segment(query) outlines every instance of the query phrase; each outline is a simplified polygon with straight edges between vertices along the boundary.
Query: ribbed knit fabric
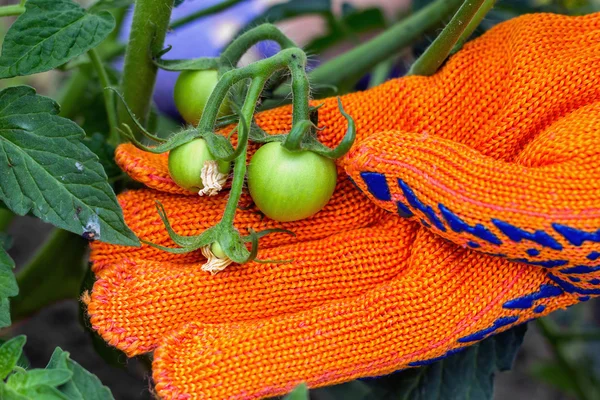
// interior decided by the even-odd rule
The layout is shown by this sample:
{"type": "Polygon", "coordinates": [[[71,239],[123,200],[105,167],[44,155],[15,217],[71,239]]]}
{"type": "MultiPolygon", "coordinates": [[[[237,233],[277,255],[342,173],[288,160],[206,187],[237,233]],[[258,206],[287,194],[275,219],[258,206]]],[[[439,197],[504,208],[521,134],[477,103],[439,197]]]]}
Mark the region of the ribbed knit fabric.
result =
{"type": "MultiPolygon", "coordinates": [[[[465,46],[433,77],[401,77],[370,90],[342,97],[344,107],[358,123],[357,145],[338,164],[341,172],[335,196],[322,212],[307,220],[282,224],[261,217],[253,207],[238,212],[235,223],[240,230],[282,227],[296,232],[296,237],[278,233],[261,241],[260,259],[294,260],[290,263],[233,265],[215,276],[199,270],[205,260],[199,252],[176,256],[145,246],[135,249],[94,242],[91,258],[97,279],[91,294],[85,297],[92,325],[109,343],[132,355],[155,350],[153,373],[157,392],[163,399],[192,399],[259,398],[283,394],[302,381],[316,387],[428,364],[505,329],[600,294],[600,22],[600,13],[577,18],[536,13],[505,22],[465,46]]],[[[193,197],[178,188],[169,177],[166,156],[148,154],[124,144],[117,149],[116,160],[127,173],[150,188],[120,194],[127,224],[143,239],[165,245],[172,245],[154,207],[155,199],[162,202],[177,233],[196,235],[217,221],[226,201],[226,193],[213,198],[193,197]]],[[[346,123],[332,97],[319,110],[320,140],[334,146],[345,133],[346,123]]],[[[257,115],[257,122],[270,133],[290,131],[291,108],[285,107],[257,115]]],[[[245,196],[241,205],[251,204],[245,196]]]]}

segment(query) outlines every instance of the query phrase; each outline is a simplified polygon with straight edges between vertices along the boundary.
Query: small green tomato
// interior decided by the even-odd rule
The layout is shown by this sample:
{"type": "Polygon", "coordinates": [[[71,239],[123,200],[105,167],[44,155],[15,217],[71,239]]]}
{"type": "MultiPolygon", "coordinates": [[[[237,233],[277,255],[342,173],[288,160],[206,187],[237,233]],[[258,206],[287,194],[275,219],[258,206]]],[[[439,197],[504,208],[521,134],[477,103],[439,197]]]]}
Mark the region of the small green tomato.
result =
{"type": "Polygon", "coordinates": [[[336,185],[337,173],[335,162],[310,151],[291,152],[284,148],[280,143],[272,142],[264,145],[254,154],[248,167],[248,187],[251,195],[256,205],[265,215],[274,220],[283,222],[299,220],[312,216],[323,208],[332,196],[336,185]]]}
{"type": "MultiPolygon", "coordinates": [[[[176,107],[186,122],[195,126],[198,124],[208,100],[218,81],[218,72],[215,70],[202,70],[200,71],[184,71],[179,75],[174,88],[174,99],[176,107]]],[[[230,112],[230,107],[226,98],[221,104],[219,110],[219,116],[225,115],[230,112]]]]}
{"type": "MultiPolygon", "coordinates": [[[[206,161],[215,160],[215,158],[210,152],[206,141],[201,138],[193,140],[170,151],[168,161],[169,173],[174,182],[179,186],[190,191],[197,192],[204,188],[201,175],[202,169],[206,161]]],[[[228,174],[230,166],[230,162],[218,161],[218,172],[224,174],[228,174]]]]}
{"type": "Polygon", "coordinates": [[[218,242],[213,242],[210,247],[211,252],[218,258],[223,259],[227,258],[227,257],[221,246],[218,242]]]}

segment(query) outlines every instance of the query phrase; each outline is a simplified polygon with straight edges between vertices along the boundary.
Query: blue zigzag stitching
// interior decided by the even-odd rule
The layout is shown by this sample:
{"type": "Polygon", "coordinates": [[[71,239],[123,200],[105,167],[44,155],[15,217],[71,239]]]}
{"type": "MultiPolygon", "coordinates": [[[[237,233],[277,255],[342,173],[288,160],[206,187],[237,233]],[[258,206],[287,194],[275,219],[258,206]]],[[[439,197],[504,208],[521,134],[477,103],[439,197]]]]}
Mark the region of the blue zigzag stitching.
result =
{"type": "Polygon", "coordinates": [[[512,324],[518,321],[519,316],[511,316],[507,317],[501,317],[496,320],[491,327],[486,328],[474,333],[458,339],[458,342],[463,343],[473,342],[482,340],[494,332],[504,327],[512,324]]]}
{"type": "Polygon", "coordinates": [[[528,309],[533,307],[535,301],[542,299],[554,297],[562,295],[565,292],[558,286],[546,284],[540,286],[538,291],[513,299],[508,301],[503,304],[503,308],[508,309],[528,309]]]}

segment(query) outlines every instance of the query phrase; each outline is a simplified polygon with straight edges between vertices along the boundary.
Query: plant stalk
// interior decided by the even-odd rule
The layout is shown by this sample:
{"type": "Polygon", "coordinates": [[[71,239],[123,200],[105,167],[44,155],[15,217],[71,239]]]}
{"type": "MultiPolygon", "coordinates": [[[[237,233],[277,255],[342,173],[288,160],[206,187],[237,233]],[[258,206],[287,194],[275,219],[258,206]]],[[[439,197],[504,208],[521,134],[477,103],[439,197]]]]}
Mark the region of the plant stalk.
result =
{"type": "MultiPolygon", "coordinates": [[[[175,0],[144,0],[135,2],[131,31],[125,55],[125,61],[121,85],[122,92],[125,100],[138,120],[145,126],[148,119],[157,72],[157,68],[152,61],[153,55],[161,51],[169,23],[172,8],[175,0]]],[[[119,121],[134,127],[124,106],[120,104],[118,108],[119,121]]]]}
{"type": "MultiPolygon", "coordinates": [[[[319,66],[309,73],[310,80],[313,85],[326,84],[338,86],[348,80],[362,76],[379,63],[386,60],[396,52],[406,47],[422,36],[426,32],[436,27],[460,5],[463,0],[436,0],[412,15],[397,23],[381,34],[367,42],[319,66]]],[[[275,92],[285,96],[285,89],[281,89],[275,92]]]]}
{"type": "Polygon", "coordinates": [[[0,17],[14,16],[18,16],[24,13],[25,12],[25,8],[22,1],[21,4],[17,5],[9,5],[0,7],[0,17]]]}
{"type": "Polygon", "coordinates": [[[586,389],[584,383],[577,372],[572,366],[564,352],[561,341],[557,337],[556,329],[552,321],[547,318],[541,318],[536,320],[537,324],[543,335],[547,340],[558,363],[561,368],[570,378],[573,383],[573,388],[579,400],[591,400],[586,389]]]}
{"type": "Polygon", "coordinates": [[[448,57],[452,50],[459,41],[481,7],[488,0],[465,0],[452,19],[440,34],[419,58],[415,62],[409,70],[408,75],[415,75],[430,76],[434,74],[448,57]]]}
{"type": "Polygon", "coordinates": [[[79,295],[80,286],[85,272],[84,256],[86,252],[88,242],[81,237],[63,230],[56,229],[37,252],[31,261],[16,273],[16,277],[19,288],[19,295],[11,299],[11,314],[14,321],[20,320],[54,302],[65,299],[76,299],[79,295]]]}
{"type": "Polygon", "coordinates": [[[96,49],[93,49],[88,52],[91,62],[95,69],[101,84],[104,100],[107,115],[110,129],[109,136],[107,140],[111,145],[116,146],[120,143],[120,136],[118,131],[116,110],[113,92],[105,89],[111,87],[111,83],[102,61],[96,49]]]}
{"type": "MultiPolygon", "coordinates": [[[[221,223],[232,226],[236,210],[242,193],[246,170],[247,146],[244,149],[235,161],[232,184],[225,210],[222,218],[221,223]]],[[[255,108],[259,99],[267,78],[262,76],[254,78],[248,90],[246,98],[242,107],[242,113],[247,121],[252,121],[255,108]]],[[[239,127],[238,131],[242,130],[239,127]]]]}
{"type": "Polygon", "coordinates": [[[222,2],[198,11],[176,20],[170,25],[170,29],[175,29],[186,25],[200,18],[208,16],[217,13],[235,5],[243,1],[244,0],[226,0],[222,2]]]}
{"type": "Polygon", "coordinates": [[[452,54],[456,53],[464,44],[470,37],[490,10],[492,9],[496,2],[496,0],[485,0],[483,4],[476,13],[461,36],[457,43],[452,50],[451,53],[452,54]]]}
{"type": "Polygon", "coordinates": [[[15,215],[12,211],[8,209],[0,208],[0,232],[4,232],[10,225],[15,216],[15,215]]]}

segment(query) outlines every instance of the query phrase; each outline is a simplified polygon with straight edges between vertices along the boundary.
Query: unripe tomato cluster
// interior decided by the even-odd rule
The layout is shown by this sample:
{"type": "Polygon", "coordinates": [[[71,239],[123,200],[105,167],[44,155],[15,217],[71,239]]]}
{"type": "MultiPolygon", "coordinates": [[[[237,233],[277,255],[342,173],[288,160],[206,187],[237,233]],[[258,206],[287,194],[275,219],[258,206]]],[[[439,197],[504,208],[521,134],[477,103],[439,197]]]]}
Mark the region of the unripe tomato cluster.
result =
{"type": "MultiPolygon", "coordinates": [[[[307,218],[315,214],[325,206],[333,194],[337,178],[337,171],[334,161],[310,151],[290,152],[278,142],[272,142],[264,145],[253,155],[248,166],[247,182],[250,194],[256,205],[265,215],[274,220],[284,222],[293,221],[307,218]]],[[[196,125],[200,119],[208,99],[218,80],[217,71],[186,71],[181,74],[175,87],[175,102],[183,118],[189,123],[196,125]]],[[[201,172],[205,162],[216,159],[210,152],[204,139],[196,139],[171,151],[169,155],[169,169],[172,179],[180,186],[193,192],[203,188],[201,172]]],[[[230,167],[228,162],[219,162],[218,171],[226,174],[230,167]]],[[[224,103],[220,109],[220,113],[228,113],[228,106],[224,103]]]]}

